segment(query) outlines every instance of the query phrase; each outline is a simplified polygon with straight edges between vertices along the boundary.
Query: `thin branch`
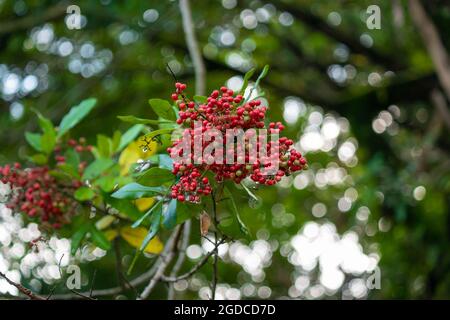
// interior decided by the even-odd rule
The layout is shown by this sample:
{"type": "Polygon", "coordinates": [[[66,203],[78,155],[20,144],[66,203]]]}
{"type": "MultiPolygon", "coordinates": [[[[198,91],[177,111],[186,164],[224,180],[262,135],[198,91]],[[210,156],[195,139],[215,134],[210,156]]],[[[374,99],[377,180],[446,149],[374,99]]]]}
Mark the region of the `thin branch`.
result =
{"type": "MultiPolygon", "coordinates": [[[[62,254],[58,262],[58,269],[60,276],[61,280],[63,276],[61,265],[62,261],[64,254],[62,254]]],[[[52,288],[49,294],[46,298],[46,300],[50,300],[50,299],[52,296],[58,285],[58,283],[52,287],[52,288]]]]}
{"type": "Polygon", "coordinates": [[[12,19],[14,20],[4,22],[0,24],[0,36],[13,33],[22,30],[28,29],[48,21],[63,17],[66,12],[66,10],[69,2],[63,1],[49,8],[44,12],[40,13],[36,12],[32,15],[19,19],[12,19]]]}
{"type": "Polygon", "coordinates": [[[175,74],[172,69],[168,63],[166,63],[166,66],[173,78],[175,82],[178,82],[178,80],[175,74]]]}
{"type": "MultiPolygon", "coordinates": [[[[171,272],[171,277],[176,277],[184,262],[186,257],[186,250],[189,244],[191,228],[192,222],[191,224],[191,220],[187,220],[185,223],[183,233],[183,239],[177,260],[171,272]]],[[[169,284],[168,299],[169,300],[173,300],[175,292],[172,284],[169,284]]]]}
{"type": "MultiPolygon", "coordinates": [[[[157,269],[162,261],[161,256],[167,252],[169,248],[166,245],[166,247],[161,255],[153,265],[152,268],[129,282],[131,287],[136,287],[148,281],[152,277],[153,277],[157,269]]],[[[101,296],[112,296],[118,294],[122,292],[122,287],[118,286],[116,287],[94,290],[91,295],[92,297],[101,296]]],[[[71,299],[75,297],[73,294],[58,294],[53,296],[56,299],[71,299]]],[[[81,294],[87,295],[91,294],[88,292],[84,292],[81,294]]],[[[171,241],[169,238],[168,245],[171,241]]]]}
{"type": "Polygon", "coordinates": [[[113,240],[113,244],[115,259],[116,275],[118,283],[118,284],[122,289],[124,291],[126,290],[123,273],[122,263],[121,259],[122,259],[120,247],[120,238],[116,236],[113,240]]]}
{"type": "Polygon", "coordinates": [[[9,284],[15,287],[22,293],[27,296],[32,300],[46,300],[46,298],[45,298],[33,293],[30,289],[26,288],[19,283],[17,283],[8,278],[6,275],[1,272],[0,273],[0,277],[4,278],[9,284]]]}
{"type": "Polygon", "coordinates": [[[392,9],[393,23],[395,27],[397,32],[401,32],[401,29],[404,25],[405,19],[402,5],[401,0],[393,0],[392,3],[392,9]]]}
{"type": "Polygon", "coordinates": [[[97,269],[95,269],[93,275],[91,283],[91,287],[89,293],[89,297],[91,298],[92,296],[94,285],[96,277],[97,271],[97,269]]]}
{"type": "Polygon", "coordinates": [[[213,271],[213,277],[211,285],[212,295],[212,300],[215,300],[215,294],[217,285],[218,277],[218,235],[217,231],[218,227],[217,212],[215,192],[211,193],[213,212],[212,210],[212,214],[214,225],[214,238],[215,246],[213,252],[214,252],[213,271]]]}
{"type": "Polygon", "coordinates": [[[404,69],[404,64],[400,61],[399,61],[394,57],[380,52],[373,48],[368,48],[361,44],[358,38],[353,36],[351,32],[345,32],[331,26],[321,18],[300,5],[294,3],[288,4],[284,2],[278,1],[276,5],[278,9],[287,11],[293,15],[299,22],[308,26],[314,30],[316,30],[331,38],[348,46],[351,51],[365,55],[374,62],[375,62],[389,69],[395,70],[404,69]]]}
{"type": "Polygon", "coordinates": [[[195,34],[194,29],[194,24],[193,24],[189,0],[180,0],[179,4],[182,17],[183,28],[185,35],[187,45],[189,52],[195,71],[196,87],[195,91],[197,95],[205,95],[205,83],[206,71],[202,57],[195,34]]]}
{"type": "Polygon", "coordinates": [[[203,267],[211,256],[214,255],[219,246],[223,244],[223,243],[228,239],[224,237],[224,238],[220,240],[214,248],[206,255],[190,270],[184,274],[181,275],[176,277],[171,277],[165,276],[161,277],[161,280],[165,282],[175,282],[189,278],[203,267]]]}
{"type": "MultiPolygon", "coordinates": [[[[90,300],[97,300],[93,298],[92,299],[92,295],[94,283],[96,275],[97,269],[96,270],[95,268],[90,290],[88,293],[81,293],[73,289],[68,289],[76,296],[82,297],[83,299],[90,300]]],[[[62,254],[59,260],[58,265],[58,270],[61,278],[62,280],[63,274],[61,266],[61,263],[64,256],[64,254],[62,254]]],[[[52,296],[56,286],[54,286],[51,291],[51,292],[46,299],[46,300],[50,300],[51,296],[52,296]]]]}
{"type": "Polygon", "coordinates": [[[422,37],[424,43],[430,55],[436,70],[439,81],[445,92],[449,100],[450,98],[450,61],[445,48],[443,44],[438,31],[430,17],[427,14],[419,0],[409,0],[409,7],[412,19],[414,22],[422,37]]]}
{"type": "Polygon", "coordinates": [[[148,284],[137,299],[142,300],[146,299],[151,293],[156,285],[160,280],[164,273],[166,269],[174,257],[180,235],[181,235],[183,225],[178,225],[174,233],[175,235],[172,243],[168,244],[169,248],[167,254],[161,256],[161,262],[158,267],[154,275],[150,280],[148,284]]]}
{"type": "Polygon", "coordinates": [[[46,300],[50,300],[50,299],[52,296],[56,288],[56,286],[53,286],[50,292],[46,298],[46,300]]]}
{"type": "Polygon", "coordinates": [[[84,294],[72,289],[70,289],[71,292],[77,296],[78,296],[86,300],[97,300],[91,296],[84,294]]]}
{"type": "Polygon", "coordinates": [[[441,118],[444,122],[447,127],[448,130],[450,130],[450,113],[445,97],[442,92],[438,89],[436,89],[432,91],[431,95],[431,99],[437,110],[441,118]]]}

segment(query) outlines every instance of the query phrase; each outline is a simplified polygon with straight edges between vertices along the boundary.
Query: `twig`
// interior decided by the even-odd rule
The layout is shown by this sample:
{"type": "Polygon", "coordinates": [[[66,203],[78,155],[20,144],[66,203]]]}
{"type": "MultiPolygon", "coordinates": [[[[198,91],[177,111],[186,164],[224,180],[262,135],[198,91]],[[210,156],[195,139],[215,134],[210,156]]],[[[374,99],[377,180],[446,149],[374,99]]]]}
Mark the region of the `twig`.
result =
{"type": "MultiPolygon", "coordinates": [[[[58,262],[58,270],[61,278],[61,280],[63,276],[62,271],[61,265],[64,254],[62,254],[58,262]]],[[[58,284],[57,284],[53,286],[49,294],[46,299],[49,301],[57,287],[58,284]]]]}
{"type": "Polygon", "coordinates": [[[161,255],[161,262],[157,268],[156,272],[150,280],[148,284],[137,299],[142,300],[146,299],[151,293],[156,285],[160,280],[164,273],[166,269],[174,257],[179,238],[180,237],[183,225],[178,225],[174,232],[174,236],[173,241],[174,242],[168,243],[169,249],[167,254],[161,255]]]}
{"type": "Polygon", "coordinates": [[[206,236],[201,236],[201,237],[215,246],[216,245],[215,241],[213,241],[206,236]]]}
{"type": "MultiPolygon", "coordinates": [[[[336,28],[331,26],[321,17],[313,13],[304,6],[299,4],[299,1],[293,1],[289,3],[284,1],[277,1],[277,10],[286,11],[293,15],[301,24],[309,27],[316,32],[319,32],[340,43],[344,44],[349,48],[351,52],[362,54],[366,56],[374,62],[382,65],[389,69],[396,71],[397,70],[406,68],[401,60],[399,61],[395,56],[386,54],[377,50],[373,47],[369,48],[364,46],[354,34],[355,33],[345,32],[340,28],[336,28]]],[[[267,1],[263,1],[263,4],[268,3],[267,1]]]]}
{"type": "Polygon", "coordinates": [[[414,22],[422,37],[424,43],[430,55],[436,70],[439,81],[445,92],[449,100],[450,98],[450,61],[448,55],[440,37],[437,29],[433,22],[426,12],[419,0],[409,0],[409,7],[412,19],[414,22]]]}
{"type": "Polygon", "coordinates": [[[178,82],[178,80],[175,74],[172,69],[168,63],[166,63],[166,66],[169,71],[171,74],[175,82],[178,82]]]}
{"type": "Polygon", "coordinates": [[[92,278],[91,285],[89,293],[89,297],[92,297],[93,290],[96,277],[97,271],[97,269],[94,269],[93,277],[92,278]]]}
{"type": "MultiPolygon", "coordinates": [[[[89,295],[85,293],[81,293],[73,289],[68,289],[77,296],[81,297],[87,300],[97,300],[93,298],[92,299],[92,294],[94,282],[97,270],[95,269],[93,278],[91,286],[89,293],[89,295]]],[[[58,264],[58,268],[60,275],[61,279],[63,275],[61,265],[62,260],[64,256],[64,254],[62,254],[60,259],[59,260],[58,264]]],[[[55,290],[56,286],[55,286],[47,298],[48,301],[52,295],[54,290],[55,290]]]]}
{"type": "Polygon", "coordinates": [[[119,237],[115,237],[113,241],[113,245],[115,256],[116,273],[118,284],[121,287],[124,292],[125,290],[123,271],[121,257],[120,244],[119,240],[120,241],[119,237]]]}
{"type": "Polygon", "coordinates": [[[83,293],[81,293],[75,290],[71,289],[69,289],[71,292],[80,297],[87,300],[96,300],[96,299],[83,293]]]}
{"type": "Polygon", "coordinates": [[[27,296],[32,300],[46,300],[46,298],[45,298],[33,293],[30,289],[26,288],[19,283],[17,283],[9,279],[6,275],[1,272],[0,273],[0,277],[4,278],[9,284],[15,287],[22,293],[27,296]]]}
{"type": "Polygon", "coordinates": [[[217,244],[217,246],[206,255],[190,270],[184,274],[181,275],[176,277],[171,277],[165,276],[161,277],[161,280],[165,282],[175,282],[186,279],[190,277],[203,267],[211,256],[215,253],[218,247],[224,243],[227,239],[228,238],[222,238],[217,244]]]}
{"type": "Polygon", "coordinates": [[[203,60],[197,41],[194,30],[189,0],[180,0],[179,4],[182,17],[183,28],[185,35],[187,45],[193,64],[195,72],[196,84],[196,89],[195,91],[197,95],[204,95],[205,91],[205,78],[206,72],[203,60]]]}
{"type": "MultiPolygon", "coordinates": [[[[184,225],[183,236],[183,240],[180,248],[178,257],[172,270],[170,275],[173,277],[177,276],[177,275],[183,264],[185,260],[186,256],[186,250],[189,244],[191,228],[191,220],[187,220],[184,225]]],[[[169,284],[168,296],[168,300],[173,300],[175,292],[172,284],[169,284]]]]}
{"type": "Polygon", "coordinates": [[[213,277],[211,285],[212,295],[212,300],[215,300],[215,293],[217,285],[218,275],[218,240],[217,235],[218,237],[217,230],[218,226],[217,213],[216,203],[215,192],[211,192],[212,203],[212,207],[213,209],[212,214],[214,225],[214,238],[215,246],[213,251],[214,255],[213,268],[213,277]]]}
{"type": "Polygon", "coordinates": [[[122,262],[122,257],[120,247],[120,239],[121,238],[117,237],[113,240],[113,245],[115,253],[116,271],[117,281],[118,279],[118,285],[121,287],[122,291],[126,291],[126,289],[131,289],[134,293],[136,298],[138,294],[138,293],[136,289],[128,280],[123,271],[122,262]]]}
{"type": "Polygon", "coordinates": [[[4,22],[0,24],[0,35],[10,34],[18,31],[28,29],[34,26],[36,26],[48,21],[63,17],[66,12],[67,7],[69,3],[65,1],[61,1],[61,2],[49,8],[44,12],[36,13],[25,17],[20,19],[14,19],[10,21],[4,22]]]}
{"type": "MultiPolygon", "coordinates": [[[[105,289],[93,290],[92,293],[88,292],[83,292],[82,295],[87,295],[91,294],[91,297],[106,296],[110,296],[118,294],[122,292],[122,287],[118,286],[114,287],[105,289]]],[[[153,276],[155,272],[158,265],[159,264],[155,263],[154,268],[150,269],[150,270],[129,282],[132,286],[136,286],[140,285],[145,282],[153,276]]],[[[61,300],[74,298],[74,294],[59,294],[52,296],[56,299],[61,299],[61,300]]]]}
{"type": "MultiPolygon", "coordinates": [[[[129,282],[132,287],[138,286],[148,281],[152,277],[153,277],[162,260],[161,259],[161,255],[153,265],[152,268],[129,282]]],[[[92,297],[101,296],[110,296],[118,294],[122,292],[122,288],[119,286],[116,287],[94,290],[91,295],[92,297]]],[[[58,294],[53,296],[56,299],[69,299],[74,298],[74,294],[58,294]]],[[[163,254],[168,251],[167,245],[164,250],[163,254]]],[[[83,295],[89,295],[89,292],[84,292],[83,295]]],[[[170,242],[170,238],[168,242],[170,242]]]]}
{"type": "Polygon", "coordinates": [[[50,299],[52,296],[57,286],[55,286],[57,285],[53,286],[50,292],[46,298],[46,300],[50,300],[50,299]]]}
{"type": "Polygon", "coordinates": [[[446,126],[449,131],[450,129],[450,113],[445,97],[442,92],[438,89],[434,89],[431,94],[431,99],[446,126]]]}

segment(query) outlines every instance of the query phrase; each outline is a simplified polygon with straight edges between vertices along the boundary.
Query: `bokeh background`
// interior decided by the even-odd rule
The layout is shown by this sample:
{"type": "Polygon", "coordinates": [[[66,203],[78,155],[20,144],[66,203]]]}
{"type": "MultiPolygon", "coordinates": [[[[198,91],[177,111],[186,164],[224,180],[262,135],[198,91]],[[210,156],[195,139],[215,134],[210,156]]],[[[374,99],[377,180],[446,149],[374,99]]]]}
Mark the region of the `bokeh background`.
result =
{"type": "MultiPolygon", "coordinates": [[[[197,36],[206,66],[208,92],[226,83],[232,89],[240,89],[244,73],[254,66],[260,71],[266,63],[272,68],[262,83],[271,120],[283,120],[287,126],[286,133],[306,156],[310,165],[309,170],[285,179],[276,187],[257,190],[259,201],[249,200],[245,192],[238,192],[238,206],[253,235],[220,247],[218,299],[268,298],[309,299],[371,299],[450,298],[450,127],[448,103],[429,53],[411,17],[408,1],[395,0],[327,1],[323,0],[271,1],[214,0],[190,2],[197,36]],[[381,9],[381,30],[369,30],[366,24],[368,5],[378,5],[381,9]]],[[[126,130],[128,126],[117,119],[117,115],[132,114],[138,117],[153,117],[147,102],[148,98],[170,98],[174,82],[166,67],[167,63],[179,80],[188,83],[193,94],[194,72],[186,45],[177,1],[74,1],[0,0],[0,164],[26,160],[29,150],[24,139],[24,132],[38,130],[33,107],[56,122],[74,105],[87,97],[96,97],[99,105],[75,131],[93,143],[98,133],[112,134],[116,129],[126,130]],[[68,4],[77,4],[81,9],[81,30],[70,30],[66,24],[68,4]]],[[[54,237],[38,252],[30,251],[28,243],[40,235],[36,224],[24,224],[20,216],[2,207],[0,211],[0,271],[38,292],[65,293],[57,266],[69,264],[70,241],[54,237]]],[[[83,287],[88,289],[95,270],[95,290],[116,286],[113,256],[97,248],[85,247],[74,257],[83,269],[83,287]]],[[[175,298],[208,299],[212,268],[209,264],[192,278],[175,283],[175,298]]],[[[450,9],[447,1],[421,1],[444,45],[449,47],[450,9]]],[[[199,236],[198,220],[194,220],[190,245],[186,251],[188,259],[182,270],[187,270],[212,247],[199,236]]],[[[8,297],[18,292],[0,278],[0,295],[8,297]]],[[[151,298],[167,298],[167,286],[160,283],[151,298]]],[[[135,274],[148,269],[156,257],[148,256],[139,265],[135,274]]],[[[134,250],[123,243],[124,265],[129,264],[134,250]]],[[[126,298],[121,295],[106,298],[126,298]]]]}

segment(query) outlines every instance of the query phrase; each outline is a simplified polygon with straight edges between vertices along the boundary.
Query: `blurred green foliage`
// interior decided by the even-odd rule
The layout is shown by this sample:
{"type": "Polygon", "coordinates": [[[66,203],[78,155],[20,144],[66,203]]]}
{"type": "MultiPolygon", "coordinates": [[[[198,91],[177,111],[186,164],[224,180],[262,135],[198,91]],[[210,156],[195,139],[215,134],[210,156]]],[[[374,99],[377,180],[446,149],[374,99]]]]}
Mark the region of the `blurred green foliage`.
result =
{"type": "MultiPolygon", "coordinates": [[[[311,149],[306,154],[310,167],[307,177],[294,178],[277,188],[264,188],[254,191],[261,201],[252,201],[243,189],[235,199],[241,216],[254,237],[243,237],[237,224],[223,221],[225,231],[247,243],[256,238],[267,240],[273,246],[274,252],[262,280],[253,278],[236,263],[221,260],[219,282],[238,288],[250,283],[259,288],[266,286],[271,289],[271,297],[285,296],[315,298],[308,290],[320,283],[319,267],[306,270],[289,262],[283,249],[305,224],[312,221],[323,224],[331,221],[340,235],[350,231],[357,235],[364,252],[375,256],[381,269],[381,289],[368,291],[367,298],[450,298],[450,148],[449,131],[430,96],[439,86],[431,61],[411,21],[407,6],[399,1],[259,1],[191,1],[197,35],[207,68],[207,89],[212,90],[255,67],[259,70],[268,63],[272,69],[261,84],[269,104],[271,120],[290,119],[286,114],[289,98],[300,98],[295,107],[299,114],[287,127],[286,133],[303,147],[302,140],[311,149]],[[382,30],[368,30],[365,23],[367,7],[372,4],[380,5],[382,15],[382,30]],[[334,118],[340,126],[339,135],[330,146],[322,145],[326,117],[334,118]],[[311,279],[304,294],[288,293],[297,278],[306,274],[311,279]],[[322,132],[322,140],[307,140],[306,132],[322,132]],[[356,148],[347,160],[346,147],[356,148]]],[[[24,131],[37,132],[35,109],[57,124],[72,106],[89,97],[97,98],[97,106],[86,120],[74,129],[73,136],[85,136],[90,144],[96,144],[98,133],[111,137],[117,129],[124,132],[130,127],[116,118],[120,115],[133,115],[139,118],[157,118],[147,102],[151,98],[168,99],[173,89],[173,79],[166,69],[168,63],[179,80],[187,83],[193,96],[194,73],[185,43],[177,1],[77,1],[83,15],[81,30],[69,30],[65,22],[67,2],[61,1],[18,1],[0,1],[0,142],[0,164],[26,160],[32,150],[25,144],[24,131]]],[[[99,260],[82,266],[87,275],[96,270],[95,288],[105,288],[118,285],[111,275],[114,270],[114,254],[110,254],[99,260]]],[[[438,28],[444,45],[449,46],[450,8],[445,1],[433,1],[424,5],[438,28]]],[[[345,272],[345,280],[339,288],[316,296],[320,298],[353,297],[348,292],[352,280],[362,274],[345,272]]],[[[177,290],[177,297],[198,298],[198,289],[177,290]]],[[[152,259],[139,262],[132,274],[138,275],[149,268],[152,259]]],[[[191,243],[200,244],[198,221],[194,220],[191,243]]],[[[122,243],[125,260],[129,264],[134,252],[126,243],[122,243]]],[[[199,280],[211,279],[211,267],[207,266],[200,271],[199,280]]],[[[159,284],[160,288],[152,297],[166,298],[165,284],[159,284]]],[[[182,270],[188,270],[194,262],[186,262],[182,270]]],[[[50,284],[42,290],[50,291],[50,284]]]]}

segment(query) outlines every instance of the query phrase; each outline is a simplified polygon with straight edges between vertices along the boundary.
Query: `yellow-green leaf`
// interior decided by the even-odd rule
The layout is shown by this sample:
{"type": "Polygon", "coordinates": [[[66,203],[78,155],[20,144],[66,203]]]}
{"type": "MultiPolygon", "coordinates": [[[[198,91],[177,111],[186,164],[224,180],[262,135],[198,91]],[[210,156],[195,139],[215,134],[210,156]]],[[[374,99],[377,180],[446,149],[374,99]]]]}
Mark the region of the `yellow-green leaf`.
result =
{"type": "MultiPolygon", "coordinates": [[[[126,241],[132,246],[139,249],[146,236],[148,232],[145,228],[141,227],[135,228],[131,228],[129,225],[120,229],[120,234],[122,238],[126,241]]],[[[163,244],[156,235],[148,244],[145,248],[144,252],[155,254],[159,254],[164,248],[163,244]]]]}
{"type": "Polygon", "coordinates": [[[151,208],[152,205],[154,204],[155,200],[154,198],[139,198],[141,199],[136,199],[135,202],[134,202],[138,210],[142,212],[146,211],[151,208]]]}
{"type": "Polygon", "coordinates": [[[122,152],[119,158],[119,164],[121,169],[120,172],[121,175],[126,175],[129,171],[131,166],[141,159],[145,159],[156,153],[157,149],[157,141],[150,141],[149,145],[145,147],[147,152],[144,152],[142,139],[138,139],[127,146],[122,152]]]}

